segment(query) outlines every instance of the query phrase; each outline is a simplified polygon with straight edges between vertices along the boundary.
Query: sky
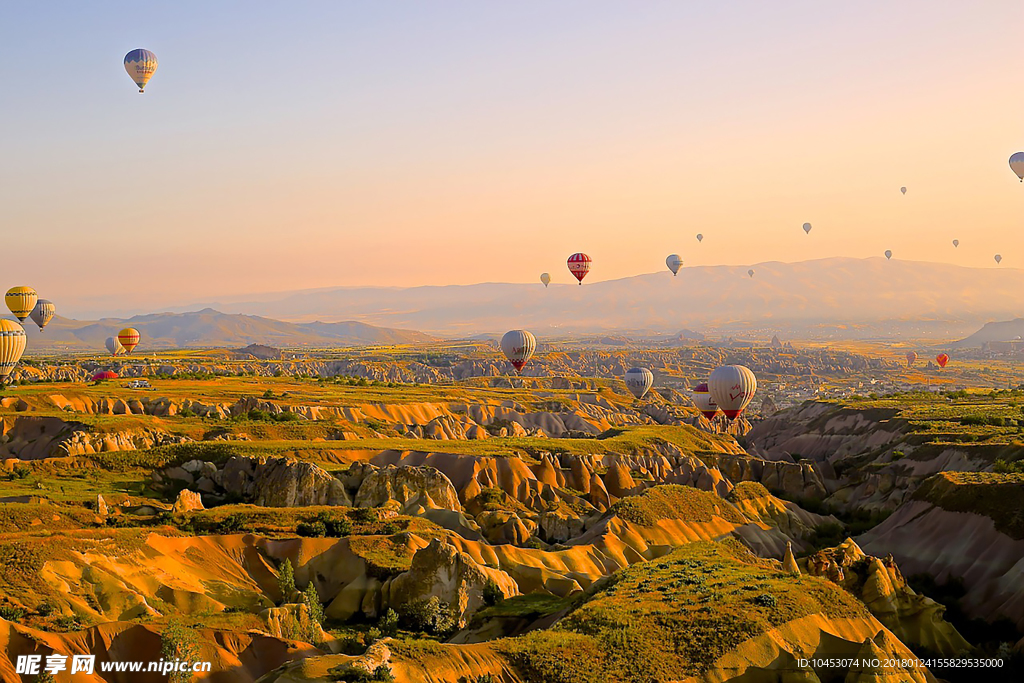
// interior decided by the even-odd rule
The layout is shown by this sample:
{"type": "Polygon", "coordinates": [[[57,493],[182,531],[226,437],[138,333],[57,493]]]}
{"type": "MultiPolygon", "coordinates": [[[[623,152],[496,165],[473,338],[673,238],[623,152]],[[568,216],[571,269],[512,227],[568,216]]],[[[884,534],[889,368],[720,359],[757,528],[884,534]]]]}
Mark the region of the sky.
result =
{"type": "Polygon", "coordinates": [[[1024,4],[1016,0],[978,2],[660,1],[523,1],[185,2],[10,3],[0,22],[0,204],[6,286],[29,284],[69,312],[91,312],[117,299],[119,311],[147,312],[184,303],[316,287],[531,282],[547,270],[557,283],[571,280],[564,259],[580,250],[594,258],[591,281],[663,270],[665,255],[679,252],[686,265],[737,264],[893,253],[894,257],[984,267],[1024,266],[1024,189],[1006,165],[1010,154],[1024,148],[1018,43],[1024,4]],[[140,46],[156,53],[161,66],[141,95],[121,66],[124,54],[140,46]]]}

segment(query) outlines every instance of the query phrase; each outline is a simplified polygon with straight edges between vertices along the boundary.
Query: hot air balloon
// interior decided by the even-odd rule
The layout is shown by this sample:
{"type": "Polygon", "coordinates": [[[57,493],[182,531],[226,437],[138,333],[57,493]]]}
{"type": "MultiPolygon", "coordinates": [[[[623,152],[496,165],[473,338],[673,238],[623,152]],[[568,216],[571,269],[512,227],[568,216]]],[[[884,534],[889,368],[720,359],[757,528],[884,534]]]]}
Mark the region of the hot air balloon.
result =
{"type": "Polygon", "coordinates": [[[549,273],[546,272],[541,274],[540,280],[544,285],[547,288],[551,280],[551,277],[549,273]]]}
{"type": "Polygon", "coordinates": [[[146,85],[156,70],[158,65],[156,55],[148,50],[142,49],[136,49],[129,52],[124,59],[124,67],[126,71],[139,88],[139,92],[143,93],[146,85]]]}
{"type": "Polygon", "coordinates": [[[20,324],[4,319],[0,319],[0,385],[6,384],[10,375],[20,360],[26,347],[27,340],[25,332],[20,324]]]}
{"type": "Polygon", "coordinates": [[[941,368],[945,368],[950,358],[946,353],[941,353],[936,356],[936,361],[941,368]]]}
{"type": "Polygon", "coordinates": [[[114,356],[119,355],[125,351],[123,347],[116,337],[108,337],[106,341],[106,347],[109,353],[114,356]]]}
{"type": "Polygon", "coordinates": [[[1017,152],[1012,155],[1009,160],[1009,164],[1012,170],[1023,183],[1024,181],[1024,152],[1017,152]]]}
{"type": "Polygon", "coordinates": [[[627,389],[633,394],[635,398],[640,399],[647,393],[653,384],[654,378],[653,373],[647,368],[634,367],[626,372],[624,379],[627,389]]]}
{"type": "Polygon", "coordinates": [[[804,223],[802,227],[805,233],[805,234],[809,234],[810,230],[811,232],[812,227],[810,223],[804,223]]]}
{"type": "Polygon", "coordinates": [[[91,381],[96,382],[101,382],[107,380],[114,380],[119,378],[119,375],[115,372],[109,370],[105,370],[96,373],[91,377],[91,381]]]}
{"type": "Polygon", "coordinates": [[[129,327],[121,330],[118,334],[117,339],[124,349],[127,354],[130,354],[140,341],[140,334],[138,330],[134,328],[129,327]]]}
{"type": "Polygon", "coordinates": [[[700,383],[691,391],[691,397],[695,405],[705,418],[710,420],[714,418],[718,411],[718,407],[711,395],[707,383],[700,383]]]}
{"type": "Polygon", "coordinates": [[[731,419],[738,417],[750,402],[756,390],[756,379],[752,371],[742,365],[729,365],[716,368],[711,374],[708,384],[711,396],[727,417],[731,419]]]}
{"type": "Polygon", "coordinates": [[[911,368],[918,358],[918,354],[912,351],[906,353],[907,366],[911,368]]]}
{"type": "Polygon", "coordinates": [[[905,187],[901,187],[900,190],[903,195],[905,195],[907,191],[907,188],[905,187]]]}
{"type": "Polygon", "coordinates": [[[891,259],[892,255],[892,251],[890,250],[886,250],[884,253],[885,256],[887,260],[891,259]]]}
{"type": "Polygon", "coordinates": [[[53,303],[47,300],[39,299],[29,316],[37,326],[41,332],[55,315],[55,307],[53,303]]]}
{"type": "Polygon", "coordinates": [[[592,259],[584,253],[576,253],[568,258],[567,265],[570,271],[577,279],[581,285],[582,281],[589,271],[591,267],[592,259]]]}
{"type": "Polygon", "coordinates": [[[27,319],[34,308],[38,299],[36,291],[32,288],[27,286],[20,286],[9,289],[5,296],[6,303],[11,312],[22,322],[27,319]]]}
{"type": "Polygon", "coordinates": [[[952,243],[955,248],[959,246],[959,241],[958,239],[954,239],[953,241],[952,239],[952,243]]]}
{"type": "Polygon", "coordinates": [[[673,274],[675,276],[680,268],[683,264],[683,259],[677,254],[670,254],[666,259],[666,264],[673,274]]]}
{"type": "Polygon", "coordinates": [[[698,242],[702,242],[703,238],[703,235],[699,233],[696,236],[696,240],[697,238],[698,242]]]}
{"type": "Polygon", "coordinates": [[[756,272],[752,269],[748,270],[748,275],[751,279],[754,275],[754,272],[756,272]]]}
{"type": "Polygon", "coordinates": [[[533,334],[525,330],[511,330],[502,337],[500,345],[501,349],[513,366],[518,374],[536,351],[536,339],[533,334]]]}
{"type": "Polygon", "coordinates": [[[1003,257],[999,254],[996,254],[994,257],[995,262],[998,264],[1001,262],[1002,258],[1003,257]]]}

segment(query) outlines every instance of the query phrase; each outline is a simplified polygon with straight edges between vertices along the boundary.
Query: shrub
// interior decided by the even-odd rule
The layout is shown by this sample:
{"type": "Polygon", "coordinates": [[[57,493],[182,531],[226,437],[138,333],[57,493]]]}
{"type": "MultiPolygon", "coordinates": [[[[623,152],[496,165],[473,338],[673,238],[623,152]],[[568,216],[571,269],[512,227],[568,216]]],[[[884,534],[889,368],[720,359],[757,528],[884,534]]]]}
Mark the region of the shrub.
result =
{"type": "Polygon", "coordinates": [[[372,627],[368,629],[365,635],[365,644],[368,646],[378,641],[382,638],[382,631],[378,628],[372,627]]]}
{"type": "Polygon", "coordinates": [[[426,600],[420,600],[406,604],[402,609],[402,618],[409,625],[410,629],[440,636],[447,635],[456,629],[457,622],[454,610],[448,603],[442,602],[436,595],[426,600]]]}
{"type": "Polygon", "coordinates": [[[759,606],[773,608],[777,607],[778,603],[777,599],[774,595],[766,593],[757,595],[753,598],[753,602],[759,606]]]}
{"type": "Polygon", "coordinates": [[[495,581],[489,580],[485,585],[483,591],[483,598],[485,605],[492,606],[501,603],[505,598],[504,592],[502,590],[495,581]]]}
{"type": "Polygon", "coordinates": [[[398,615],[393,608],[389,608],[380,619],[378,623],[378,628],[383,635],[393,637],[397,635],[399,620],[398,615]]]}
{"type": "MultiPolygon", "coordinates": [[[[187,626],[177,618],[171,618],[161,635],[161,657],[167,661],[180,660],[194,662],[199,661],[200,654],[199,637],[195,630],[187,626]]],[[[189,671],[171,672],[167,683],[186,683],[193,679],[193,672],[189,671]]]]}
{"type": "Polygon", "coordinates": [[[18,621],[24,617],[25,610],[11,605],[2,605],[0,608],[0,618],[9,621],[18,621]]]}
{"type": "Polygon", "coordinates": [[[327,529],[325,524],[321,519],[316,519],[311,521],[299,523],[296,528],[296,533],[301,536],[306,537],[323,537],[327,536],[327,529]]]}
{"type": "Polygon", "coordinates": [[[24,479],[31,475],[32,471],[30,467],[23,465],[18,465],[14,467],[13,472],[14,477],[18,479],[24,479]]]}

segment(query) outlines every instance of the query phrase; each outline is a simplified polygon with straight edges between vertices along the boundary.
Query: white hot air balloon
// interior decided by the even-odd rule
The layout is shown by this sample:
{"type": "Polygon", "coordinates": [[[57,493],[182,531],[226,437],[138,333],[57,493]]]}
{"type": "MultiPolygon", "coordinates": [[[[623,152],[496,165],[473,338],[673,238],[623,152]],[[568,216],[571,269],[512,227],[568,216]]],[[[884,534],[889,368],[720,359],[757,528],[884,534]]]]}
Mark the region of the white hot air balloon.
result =
{"type": "Polygon", "coordinates": [[[890,250],[886,250],[884,253],[885,256],[887,260],[890,260],[892,256],[892,251],[890,250]]]}
{"type": "Polygon", "coordinates": [[[699,241],[697,242],[702,242],[702,241],[704,237],[702,234],[698,233],[695,238],[699,241]]]}
{"type": "Polygon", "coordinates": [[[525,330],[511,330],[502,337],[500,344],[501,349],[518,374],[536,351],[536,339],[533,334],[525,330]]]}
{"type": "Polygon", "coordinates": [[[691,399],[696,407],[706,419],[710,420],[714,418],[718,411],[718,407],[714,400],[711,396],[709,388],[707,383],[699,383],[691,392],[691,399]]]}
{"type": "Polygon", "coordinates": [[[739,416],[750,402],[756,390],[756,378],[750,369],[740,365],[728,365],[716,368],[711,374],[708,384],[711,396],[716,404],[728,418],[733,419],[739,416]]]}
{"type": "Polygon", "coordinates": [[[546,272],[541,274],[540,280],[544,285],[547,288],[551,281],[551,277],[549,273],[546,272]]]}
{"type": "Polygon", "coordinates": [[[953,241],[952,239],[952,243],[955,248],[959,246],[959,241],[958,239],[954,239],[953,241]]]}
{"type": "Polygon", "coordinates": [[[1009,164],[1012,170],[1023,183],[1024,181],[1024,152],[1017,152],[1012,155],[1009,160],[1009,164]]]}
{"type": "Polygon", "coordinates": [[[647,368],[634,367],[626,372],[624,379],[627,389],[638,399],[642,399],[644,395],[648,392],[653,384],[654,378],[653,373],[647,368]]]}
{"type": "Polygon", "coordinates": [[[907,191],[907,188],[905,187],[901,187],[900,190],[903,195],[905,195],[907,191]]]}
{"type": "Polygon", "coordinates": [[[810,230],[811,232],[812,227],[810,223],[804,223],[802,227],[805,233],[805,234],[809,234],[810,230]]]}
{"type": "Polygon", "coordinates": [[[105,343],[107,350],[113,356],[124,354],[124,348],[116,337],[108,337],[105,343]]]}
{"type": "Polygon", "coordinates": [[[997,264],[1001,263],[1002,257],[1000,254],[996,254],[994,257],[994,261],[995,260],[997,264]]]}
{"type": "Polygon", "coordinates": [[[666,264],[673,274],[675,276],[678,272],[680,268],[683,264],[683,259],[677,254],[670,254],[666,259],[666,264]]]}
{"type": "Polygon", "coordinates": [[[755,271],[753,269],[749,269],[751,270],[748,270],[748,275],[751,279],[754,275],[755,271]]]}

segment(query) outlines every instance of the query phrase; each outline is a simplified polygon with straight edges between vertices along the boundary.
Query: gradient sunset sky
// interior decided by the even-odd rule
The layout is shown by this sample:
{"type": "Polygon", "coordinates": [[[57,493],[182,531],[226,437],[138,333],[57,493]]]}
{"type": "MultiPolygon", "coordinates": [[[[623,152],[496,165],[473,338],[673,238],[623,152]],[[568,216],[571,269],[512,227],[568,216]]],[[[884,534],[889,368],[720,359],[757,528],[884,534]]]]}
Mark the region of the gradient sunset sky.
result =
{"type": "Polygon", "coordinates": [[[662,270],[666,254],[677,251],[688,265],[739,264],[845,255],[867,257],[892,249],[896,257],[994,268],[993,253],[1003,254],[1002,268],[1024,266],[1024,189],[1006,165],[1010,154],[1024,148],[1024,105],[1019,46],[1024,7],[1020,1],[768,2],[451,1],[365,2],[20,3],[6,7],[0,27],[0,71],[3,143],[0,147],[0,222],[4,229],[3,287],[30,283],[44,296],[80,308],[117,292],[139,313],[195,300],[336,285],[406,285],[534,281],[543,270],[568,283],[565,257],[581,249],[594,258],[592,281],[662,270]],[[156,52],[161,66],[140,96],[120,63],[137,46],[156,52]]]}

